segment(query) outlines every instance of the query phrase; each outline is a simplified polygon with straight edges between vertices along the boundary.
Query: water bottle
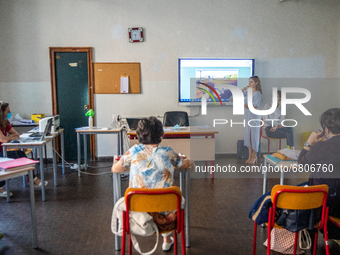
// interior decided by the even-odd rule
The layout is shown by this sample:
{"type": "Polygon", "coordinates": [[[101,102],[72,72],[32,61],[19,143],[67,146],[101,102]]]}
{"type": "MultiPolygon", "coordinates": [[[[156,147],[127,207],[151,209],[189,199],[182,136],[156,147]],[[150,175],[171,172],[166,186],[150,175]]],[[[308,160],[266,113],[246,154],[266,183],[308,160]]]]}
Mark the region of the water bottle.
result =
{"type": "Polygon", "coordinates": [[[111,128],[113,129],[117,127],[117,125],[116,116],[114,115],[112,115],[111,128]]]}
{"type": "Polygon", "coordinates": [[[88,122],[89,126],[89,129],[93,129],[93,117],[89,116],[88,122]]]}

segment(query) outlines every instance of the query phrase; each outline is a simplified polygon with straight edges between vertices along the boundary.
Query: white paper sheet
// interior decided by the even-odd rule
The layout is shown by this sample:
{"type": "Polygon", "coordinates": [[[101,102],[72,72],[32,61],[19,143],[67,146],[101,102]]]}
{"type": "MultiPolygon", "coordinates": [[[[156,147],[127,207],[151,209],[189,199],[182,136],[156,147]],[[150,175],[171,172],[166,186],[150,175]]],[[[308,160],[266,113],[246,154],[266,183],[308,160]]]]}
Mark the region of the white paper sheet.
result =
{"type": "Polygon", "coordinates": [[[121,77],[120,80],[120,93],[129,93],[129,77],[121,77]]]}
{"type": "Polygon", "coordinates": [[[286,148],[285,149],[279,150],[282,154],[294,160],[298,160],[299,155],[301,151],[297,150],[293,150],[286,148]]]}

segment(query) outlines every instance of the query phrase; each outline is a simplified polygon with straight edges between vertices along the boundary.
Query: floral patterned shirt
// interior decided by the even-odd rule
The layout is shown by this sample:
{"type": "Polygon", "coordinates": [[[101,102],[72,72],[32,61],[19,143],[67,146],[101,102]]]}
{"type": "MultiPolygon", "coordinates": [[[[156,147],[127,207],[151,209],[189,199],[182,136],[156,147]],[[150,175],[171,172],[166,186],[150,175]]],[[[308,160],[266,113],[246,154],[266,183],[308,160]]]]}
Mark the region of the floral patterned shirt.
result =
{"type": "Polygon", "coordinates": [[[130,148],[120,159],[120,161],[124,167],[130,167],[130,174],[129,187],[136,188],[161,188],[173,186],[173,181],[174,167],[180,168],[184,160],[172,149],[173,148],[160,146],[155,144],[138,144],[130,148]]]}

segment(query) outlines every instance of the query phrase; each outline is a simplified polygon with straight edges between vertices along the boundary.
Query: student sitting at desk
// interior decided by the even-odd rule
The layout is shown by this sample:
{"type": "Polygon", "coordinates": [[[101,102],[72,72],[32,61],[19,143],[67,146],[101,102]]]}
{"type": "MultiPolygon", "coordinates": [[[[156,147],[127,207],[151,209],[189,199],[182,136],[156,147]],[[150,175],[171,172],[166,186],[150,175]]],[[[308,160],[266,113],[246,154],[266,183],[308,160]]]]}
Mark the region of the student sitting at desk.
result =
{"type": "MultiPolygon", "coordinates": [[[[302,186],[306,184],[310,186],[324,184],[328,185],[329,189],[327,201],[327,205],[329,208],[329,215],[340,219],[340,159],[339,155],[340,147],[340,108],[332,108],[323,113],[320,118],[320,122],[323,132],[312,132],[312,133],[304,145],[304,147],[299,154],[298,163],[304,169],[311,169],[315,166],[316,171],[311,171],[308,183],[301,183],[302,186]],[[319,166],[324,169],[318,171],[317,169],[319,166]]],[[[270,191],[261,197],[252,207],[249,213],[249,217],[261,224],[257,219],[264,220],[264,217],[268,215],[269,206],[261,207],[259,202],[263,202],[266,196],[270,195],[270,191]]],[[[337,227],[329,220],[327,226],[329,239],[334,239],[340,246],[340,228],[337,227]]],[[[276,234],[277,229],[274,228],[272,235],[276,234]]],[[[277,244],[275,248],[284,248],[277,244]]],[[[293,240],[287,240],[287,242],[293,243],[293,240]]],[[[291,239],[295,239],[292,234],[291,239]]],[[[278,252],[283,252],[280,250],[275,250],[278,252]]],[[[314,238],[311,235],[312,242],[314,238]]]]}
{"type": "MultiPolygon", "coordinates": [[[[145,118],[139,121],[136,133],[140,144],[135,145],[128,150],[120,159],[120,161],[112,166],[112,171],[116,173],[122,173],[130,168],[130,174],[129,187],[138,188],[163,188],[173,186],[174,167],[184,169],[190,168],[190,160],[181,157],[169,147],[165,147],[158,145],[160,144],[164,133],[162,123],[154,117],[150,117],[149,119],[145,118]]],[[[155,222],[161,230],[167,230],[174,229],[176,217],[176,213],[172,211],[173,212],[150,213],[153,217],[155,222]]],[[[170,233],[163,234],[163,244],[162,249],[165,251],[169,250],[174,242],[172,237],[169,237],[170,233]]]]}
{"type": "MultiPolygon", "coordinates": [[[[3,150],[2,143],[8,143],[14,140],[20,139],[19,138],[19,134],[10,124],[8,120],[11,116],[11,113],[10,108],[8,103],[1,101],[0,102],[0,136],[0,157],[3,157],[3,150]]],[[[10,151],[7,153],[7,157],[11,158],[15,158],[26,157],[25,153],[22,151],[10,151]]],[[[5,185],[5,181],[1,181],[0,184],[0,197],[6,197],[7,193],[5,187],[2,187],[5,185]]],[[[35,176],[34,181],[34,186],[37,187],[41,187],[41,180],[35,176]]],[[[47,183],[45,180],[45,185],[46,187],[47,183]]],[[[12,193],[10,193],[10,196],[12,196],[12,193]]]]}
{"type": "MultiPolygon", "coordinates": [[[[340,218],[340,159],[339,155],[340,147],[340,108],[331,108],[323,113],[320,118],[320,123],[323,130],[322,132],[312,132],[312,133],[305,144],[299,156],[298,163],[304,165],[315,166],[322,165],[323,171],[314,171],[310,174],[309,181],[309,185],[318,185],[325,184],[329,186],[329,192],[327,201],[327,205],[329,208],[329,216],[340,218]],[[325,139],[325,141],[320,141],[325,139]]],[[[328,221],[328,235],[329,239],[334,239],[338,240],[338,244],[340,244],[340,229],[333,224],[332,222],[328,221]]]]}

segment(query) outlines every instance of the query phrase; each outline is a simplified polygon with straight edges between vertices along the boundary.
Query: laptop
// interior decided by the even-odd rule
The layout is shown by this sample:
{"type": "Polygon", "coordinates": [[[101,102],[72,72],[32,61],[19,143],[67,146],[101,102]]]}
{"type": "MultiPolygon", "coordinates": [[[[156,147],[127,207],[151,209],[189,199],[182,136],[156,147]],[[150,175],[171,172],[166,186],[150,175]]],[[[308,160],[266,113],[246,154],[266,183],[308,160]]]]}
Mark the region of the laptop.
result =
{"type": "Polygon", "coordinates": [[[138,122],[142,119],[138,118],[126,118],[128,125],[130,130],[136,130],[138,126],[138,122]]]}
{"type": "Polygon", "coordinates": [[[19,139],[17,140],[21,143],[28,143],[42,141],[46,138],[48,131],[49,130],[51,130],[52,120],[53,119],[50,119],[45,127],[45,129],[43,133],[40,137],[31,137],[31,136],[24,138],[19,139]]]}
{"type": "Polygon", "coordinates": [[[46,130],[46,127],[48,127],[47,134],[46,132],[45,136],[50,136],[51,134],[52,125],[53,121],[53,118],[49,118],[51,119],[48,119],[47,124],[46,124],[44,132],[34,132],[28,136],[30,137],[34,137],[39,138],[43,136],[46,130]]]}

